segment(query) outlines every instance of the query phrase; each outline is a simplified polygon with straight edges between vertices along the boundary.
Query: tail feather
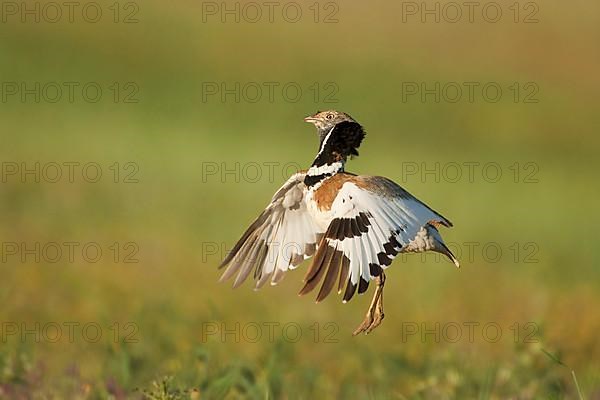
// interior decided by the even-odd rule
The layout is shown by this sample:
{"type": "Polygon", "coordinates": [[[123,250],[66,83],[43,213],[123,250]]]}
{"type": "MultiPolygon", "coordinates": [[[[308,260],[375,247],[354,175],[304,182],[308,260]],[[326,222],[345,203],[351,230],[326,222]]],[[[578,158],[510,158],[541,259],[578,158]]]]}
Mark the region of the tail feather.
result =
{"type": "Polygon", "coordinates": [[[434,240],[434,247],[432,250],[434,251],[442,254],[449,258],[454,264],[457,268],[460,268],[460,264],[458,260],[454,255],[442,241],[435,239],[434,240]]]}
{"type": "Polygon", "coordinates": [[[446,256],[451,261],[452,261],[457,268],[460,268],[460,264],[458,260],[445,244],[439,232],[436,227],[431,224],[428,224],[427,229],[427,234],[433,239],[432,241],[433,247],[429,250],[440,253],[446,256]]]}

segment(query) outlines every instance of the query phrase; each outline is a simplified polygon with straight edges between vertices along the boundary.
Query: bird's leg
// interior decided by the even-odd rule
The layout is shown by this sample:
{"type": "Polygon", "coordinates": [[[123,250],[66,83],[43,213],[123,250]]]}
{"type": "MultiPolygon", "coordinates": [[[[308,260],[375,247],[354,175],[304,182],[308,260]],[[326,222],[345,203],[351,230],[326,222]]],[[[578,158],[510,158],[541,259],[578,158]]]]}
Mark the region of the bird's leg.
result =
{"type": "Polygon", "coordinates": [[[377,286],[372,300],[363,322],[359,326],[353,333],[354,336],[364,332],[367,334],[380,325],[384,317],[383,304],[383,291],[385,280],[385,275],[382,271],[381,275],[375,278],[377,286]]]}
{"type": "Polygon", "coordinates": [[[366,333],[367,335],[369,333],[381,324],[384,318],[383,301],[383,294],[385,279],[385,274],[382,272],[377,281],[377,289],[380,293],[376,306],[374,315],[374,319],[372,323],[367,330],[366,333]]]}
{"type": "Polygon", "coordinates": [[[353,337],[360,333],[364,332],[370,327],[374,320],[375,308],[379,298],[380,294],[379,289],[379,285],[375,291],[373,298],[364,319],[360,325],[356,329],[353,333],[353,337]]]}

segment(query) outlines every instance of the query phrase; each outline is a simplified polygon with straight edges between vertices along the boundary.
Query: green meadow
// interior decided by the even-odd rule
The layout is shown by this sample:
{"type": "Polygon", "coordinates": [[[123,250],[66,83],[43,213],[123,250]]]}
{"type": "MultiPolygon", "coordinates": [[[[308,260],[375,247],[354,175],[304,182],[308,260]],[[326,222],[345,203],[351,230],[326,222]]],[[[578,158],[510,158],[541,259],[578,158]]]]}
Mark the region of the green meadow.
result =
{"type": "Polygon", "coordinates": [[[600,51],[600,5],[580,2],[481,2],[470,15],[466,5],[431,2],[300,2],[252,3],[148,0],[139,2],[82,2],[70,12],[64,4],[3,2],[0,18],[0,399],[310,399],[597,399],[600,395],[600,248],[594,232],[600,221],[598,210],[600,51]],[[297,297],[309,261],[287,275],[281,284],[255,291],[250,283],[232,291],[231,282],[219,283],[218,263],[293,171],[309,166],[319,147],[314,128],[301,120],[307,115],[328,108],[350,113],[368,131],[358,156],[346,164],[351,173],[388,176],[455,223],[441,232],[462,263],[460,270],[436,255],[398,257],[387,271],[384,323],[369,336],[351,336],[364,315],[374,289],[344,305],[336,294],[315,305],[315,294],[297,297]]]}

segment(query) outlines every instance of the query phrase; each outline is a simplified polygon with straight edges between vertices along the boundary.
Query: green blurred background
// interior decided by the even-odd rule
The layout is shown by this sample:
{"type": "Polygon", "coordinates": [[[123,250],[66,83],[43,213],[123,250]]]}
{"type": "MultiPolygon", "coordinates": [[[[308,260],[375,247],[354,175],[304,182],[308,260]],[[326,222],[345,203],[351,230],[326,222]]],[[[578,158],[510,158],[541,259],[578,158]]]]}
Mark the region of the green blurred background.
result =
{"type": "Polygon", "coordinates": [[[69,22],[67,11],[53,24],[54,12],[38,2],[40,17],[19,14],[22,7],[37,7],[35,2],[2,2],[0,70],[2,84],[0,160],[3,168],[0,196],[2,250],[0,300],[2,327],[0,347],[0,398],[399,398],[577,398],[573,369],[585,398],[600,398],[600,281],[598,244],[593,229],[597,226],[600,60],[600,5],[588,2],[495,2],[504,14],[496,24],[483,19],[481,2],[469,23],[466,9],[456,23],[446,2],[439,3],[440,17],[407,14],[413,7],[435,9],[435,2],[299,2],[283,16],[285,2],[276,4],[272,23],[261,1],[262,17],[254,23],[254,10],[239,2],[239,17],[219,14],[224,7],[235,10],[235,2],[93,2],[103,15],[96,24],[82,18],[83,1],[69,22]],[[348,112],[366,127],[368,135],[358,156],[346,168],[355,173],[388,176],[452,220],[456,226],[442,234],[458,248],[463,267],[458,271],[436,256],[399,258],[388,272],[385,323],[370,336],[350,336],[367,308],[371,292],[344,305],[334,295],[316,306],[311,298],[297,296],[307,262],[278,285],[254,292],[249,284],[234,291],[218,281],[217,263],[296,166],[308,167],[319,145],[313,128],[301,120],[311,112],[332,108],[348,112]],[[504,90],[497,102],[486,101],[479,88],[470,102],[465,89],[460,100],[406,95],[406,86],[438,83],[494,83],[504,90]],[[95,184],[87,182],[76,167],[73,183],[64,176],[56,183],[22,174],[23,164],[31,168],[38,162],[43,166],[68,162],[97,163],[104,174],[95,184]],[[38,261],[21,249],[51,243],[80,242],[73,263],[64,255],[56,262],[38,261]],[[79,82],[72,102],[65,91],[58,102],[47,101],[53,92],[34,95],[10,94],[14,83],[34,89],[36,84],[79,82]],[[78,329],[69,341],[64,322],[94,323],[102,328],[102,337],[94,343],[78,329]],[[268,323],[298,324],[302,337],[292,340],[276,327],[273,341],[266,337],[268,323]],[[502,176],[495,182],[478,167],[470,181],[464,162],[500,166],[502,176]],[[425,334],[437,325],[464,327],[460,340],[425,334]],[[95,242],[104,252],[99,262],[87,262],[81,255],[82,244],[95,242]],[[103,89],[99,102],[86,101],[80,88],[91,81],[103,89]],[[482,336],[481,327],[492,322],[503,329],[497,342],[482,336]],[[253,342],[241,329],[259,324],[263,337],[253,342]],[[230,94],[221,99],[220,84],[233,88],[240,83],[239,102],[230,94]],[[281,92],[286,83],[303,89],[297,100],[281,92]],[[51,322],[63,327],[61,339],[51,342],[51,322]],[[464,323],[479,323],[470,341],[464,323]],[[263,83],[276,82],[272,102],[263,83]],[[255,102],[253,88],[250,81],[265,89],[255,102]],[[298,7],[303,12],[298,22],[288,21],[298,7]],[[237,330],[241,337],[222,335],[222,329],[237,330]],[[460,165],[461,179],[455,179],[450,167],[460,165]],[[420,173],[439,165],[439,176],[420,173]],[[535,103],[523,101],[533,86],[535,103]],[[406,336],[407,326],[418,326],[418,333],[406,336]],[[125,262],[127,253],[139,262],[125,262]],[[12,255],[12,243],[22,247],[12,255]],[[6,172],[17,164],[15,176],[6,172]],[[528,15],[538,23],[524,23],[528,15]]]}

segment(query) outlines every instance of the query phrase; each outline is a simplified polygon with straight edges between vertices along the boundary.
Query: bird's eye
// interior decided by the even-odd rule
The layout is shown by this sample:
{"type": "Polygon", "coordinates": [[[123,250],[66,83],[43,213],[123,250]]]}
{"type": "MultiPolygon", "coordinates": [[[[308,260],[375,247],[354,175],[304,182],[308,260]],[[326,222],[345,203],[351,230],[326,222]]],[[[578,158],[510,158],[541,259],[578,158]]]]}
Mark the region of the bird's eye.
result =
{"type": "Polygon", "coordinates": [[[333,119],[334,115],[333,117],[333,114],[327,114],[326,117],[326,119],[330,120],[333,119]]]}

